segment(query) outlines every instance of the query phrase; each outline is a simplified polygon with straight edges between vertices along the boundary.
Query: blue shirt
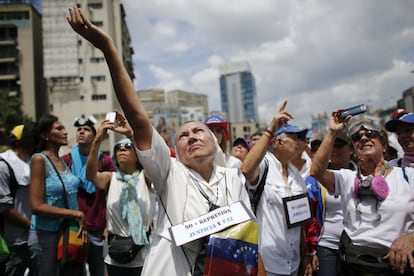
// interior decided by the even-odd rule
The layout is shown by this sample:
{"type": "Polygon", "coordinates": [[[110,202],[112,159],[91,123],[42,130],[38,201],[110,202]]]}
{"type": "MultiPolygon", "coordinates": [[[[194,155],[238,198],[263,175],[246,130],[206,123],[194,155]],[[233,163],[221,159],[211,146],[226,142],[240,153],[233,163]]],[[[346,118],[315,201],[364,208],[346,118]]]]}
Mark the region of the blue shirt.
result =
{"type": "MultiPolygon", "coordinates": [[[[32,158],[38,155],[44,159],[45,165],[45,190],[44,199],[46,204],[60,208],[66,208],[74,210],[78,210],[77,197],[77,193],[80,182],[79,178],[72,174],[70,170],[66,167],[65,171],[59,171],[59,173],[65,186],[67,200],[68,206],[65,206],[63,186],[53,166],[47,157],[43,153],[39,153],[32,156],[32,158]]],[[[31,230],[39,230],[55,232],[59,231],[62,218],[58,218],[49,216],[33,214],[31,220],[31,230]]]]}

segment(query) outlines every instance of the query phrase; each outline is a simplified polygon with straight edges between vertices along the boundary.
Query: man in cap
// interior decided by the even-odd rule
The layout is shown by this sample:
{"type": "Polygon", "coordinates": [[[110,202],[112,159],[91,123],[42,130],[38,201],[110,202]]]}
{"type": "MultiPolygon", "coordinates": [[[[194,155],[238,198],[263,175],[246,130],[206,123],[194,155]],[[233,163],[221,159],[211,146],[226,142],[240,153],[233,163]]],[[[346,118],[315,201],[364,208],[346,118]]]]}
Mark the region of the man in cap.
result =
{"type": "Polygon", "coordinates": [[[249,142],[245,139],[242,137],[238,137],[233,141],[233,145],[231,153],[231,155],[239,159],[243,162],[249,151],[249,142]]]}
{"type": "MultiPolygon", "coordinates": [[[[86,118],[76,118],[73,125],[77,128],[76,137],[77,145],[74,146],[69,154],[64,155],[62,158],[71,170],[73,174],[81,179],[81,184],[78,191],[78,201],[79,209],[85,213],[86,226],[88,231],[89,248],[88,255],[88,260],[89,271],[91,276],[100,276],[104,275],[104,259],[103,252],[104,238],[103,233],[106,226],[106,191],[96,188],[95,185],[86,179],[86,161],[96,134],[95,126],[97,122],[93,116],[86,118]]],[[[116,171],[112,163],[112,159],[109,155],[99,152],[98,157],[99,161],[98,166],[98,171],[116,171]]]]}
{"type": "Polygon", "coordinates": [[[29,161],[37,145],[37,136],[35,132],[35,123],[28,122],[23,125],[19,125],[13,128],[9,137],[10,149],[3,153],[0,153],[0,210],[2,229],[0,229],[0,233],[4,238],[9,248],[10,254],[5,261],[0,266],[0,275],[24,275],[25,271],[29,266],[30,258],[30,253],[27,243],[30,224],[31,212],[29,197],[30,171],[29,161]]]}
{"type": "Polygon", "coordinates": [[[397,136],[398,142],[401,146],[404,153],[402,159],[395,159],[389,163],[391,166],[408,167],[414,167],[414,113],[408,113],[397,118],[387,121],[385,125],[385,129],[390,132],[395,133],[397,136]]]}
{"type": "Polygon", "coordinates": [[[289,220],[289,214],[285,208],[292,196],[296,198],[306,198],[306,188],[299,172],[295,166],[290,161],[299,150],[298,139],[305,139],[307,130],[286,123],[293,118],[289,112],[285,111],[286,101],[274,116],[260,139],[247,155],[242,166],[242,171],[250,185],[250,188],[260,189],[259,185],[264,182],[263,191],[261,195],[261,199],[257,202],[256,215],[259,226],[259,252],[262,257],[267,275],[297,275],[301,258],[300,251],[302,224],[306,221],[298,221],[293,226],[289,220]],[[268,151],[269,142],[272,148],[268,151]]]}
{"type": "Polygon", "coordinates": [[[310,153],[312,159],[314,155],[319,148],[320,144],[321,145],[324,135],[322,132],[317,132],[311,136],[310,139],[310,153]]]}

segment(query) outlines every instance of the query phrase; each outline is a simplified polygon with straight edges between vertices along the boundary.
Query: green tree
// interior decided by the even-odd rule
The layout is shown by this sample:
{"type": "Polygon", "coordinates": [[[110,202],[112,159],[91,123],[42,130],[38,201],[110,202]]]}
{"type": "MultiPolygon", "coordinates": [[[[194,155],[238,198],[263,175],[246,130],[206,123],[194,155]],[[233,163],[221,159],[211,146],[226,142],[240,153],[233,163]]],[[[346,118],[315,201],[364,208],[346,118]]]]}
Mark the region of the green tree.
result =
{"type": "Polygon", "coordinates": [[[16,125],[21,124],[31,119],[23,113],[22,108],[22,102],[20,98],[16,96],[9,96],[8,91],[0,90],[0,130],[7,132],[12,129],[16,125]]]}

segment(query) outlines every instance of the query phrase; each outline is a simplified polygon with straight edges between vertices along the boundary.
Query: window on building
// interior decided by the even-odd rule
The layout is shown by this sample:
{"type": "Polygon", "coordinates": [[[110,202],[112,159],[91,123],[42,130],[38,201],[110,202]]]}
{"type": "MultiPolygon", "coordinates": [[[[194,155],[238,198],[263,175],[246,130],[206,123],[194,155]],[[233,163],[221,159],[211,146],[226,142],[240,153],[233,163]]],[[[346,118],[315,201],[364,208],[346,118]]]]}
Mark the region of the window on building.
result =
{"type": "Polygon", "coordinates": [[[102,75],[98,76],[91,76],[91,81],[93,82],[104,81],[106,80],[106,76],[105,75],[102,75]]]}
{"type": "Polygon", "coordinates": [[[101,63],[105,62],[105,61],[104,57],[91,57],[90,60],[91,63],[101,63]]]}
{"type": "Polygon", "coordinates": [[[103,4],[98,2],[99,3],[88,3],[88,8],[95,9],[101,9],[103,8],[103,4]]]}
{"type": "Polygon", "coordinates": [[[91,98],[93,101],[106,100],[106,94],[95,94],[91,96],[91,98]]]}
{"type": "Polygon", "coordinates": [[[103,21],[92,21],[90,22],[96,26],[101,27],[103,26],[103,21]]]}

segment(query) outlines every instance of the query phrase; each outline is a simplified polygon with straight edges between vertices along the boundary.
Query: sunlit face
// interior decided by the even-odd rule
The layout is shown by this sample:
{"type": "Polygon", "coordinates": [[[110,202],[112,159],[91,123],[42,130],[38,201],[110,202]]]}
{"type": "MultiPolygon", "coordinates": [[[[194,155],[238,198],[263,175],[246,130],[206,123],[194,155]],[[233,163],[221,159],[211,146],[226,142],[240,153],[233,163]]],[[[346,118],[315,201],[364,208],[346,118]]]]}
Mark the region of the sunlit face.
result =
{"type": "Polygon", "coordinates": [[[95,136],[93,131],[91,127],[87,125],[82,125],[84,126],[79,126],[77,129],[76,136],[76,140],[78,144],[89,144],[93,142],[95,136]]]}
{"type": "Polygon", "coordinates": [[[231,154],[233,156],[241,160],[241,161],[245,161],[244,160],[248,153],[248,149],[241,143],[238,144],[232,147],[231,154]]]}
{"type": "Polygon", "coordinates": [[[380,138],[380,134],[378,131],[361,128],[352,134],[351,138],[355,146],[356,154],[364,160],[364,156],[373,155],[382,155],[383,153],[384,147],[381,142],[380,138]]]}
{"type": "Polygon", "coordinates": [[[198,163],[203,160],[207,160],[213,162],[216,149],[214,139],[206,125],[200,122],[190,122],[180,127],[177,133],[176,138],[176,143],[177,153],[178,157],[182,163],[192,168],[198,163]]]}
{"type": "Polygon", "coordinates": [[[274,139],[278,141],[274,141],[281,144],[277,147],[281,150],[292,159],[298,154],[299,150],[299,146],[297,134],[293,133],[284,133],[280,138],[274,139]]]}
{"type": "Polygon", "coordinates": [[[116,160],[119,165],[122,166],[122,164],[130,164],[128,163],[136,164],[138,159],[135,150],[134,145],[131,143],[126,143],[124,144],[117,144],[114,149],[115,151],[116,160]]]}
{"type": "Polygon", "coordinates": [[[396,130],[395,132],[398,138],[398,141],[404,151],[414,151],[414,124],[410,124],[400,123],[396,125],[396,130]]]}
{"type": "Polygon", "coordinates": [[[57,122],[54,122],[49,133],[46,136],[48,142],[53,143],[60,145],[64,145],[62,146],[68,145],[68,141],[67,134],[66,130],[64,126],[60,121],[55,121],[57,122]]]}

